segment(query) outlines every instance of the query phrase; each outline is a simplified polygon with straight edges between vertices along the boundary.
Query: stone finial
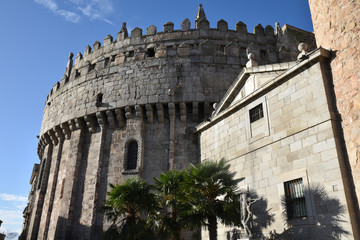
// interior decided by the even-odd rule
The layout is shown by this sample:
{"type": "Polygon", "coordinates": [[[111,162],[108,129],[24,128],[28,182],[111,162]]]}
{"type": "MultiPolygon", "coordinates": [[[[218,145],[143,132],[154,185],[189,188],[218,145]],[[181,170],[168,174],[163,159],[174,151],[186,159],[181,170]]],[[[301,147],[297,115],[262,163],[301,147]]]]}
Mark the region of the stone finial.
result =
{"type": "Polygon", "coordinates": [[[206,16],[204,10],[201,3],[200,5],[199,3],[199,5],[196,16],[195,22],[195,26],[196,30],[198,28],[198,24],[201,20],[205,19],[206,21],[206,16]]]}
{"type": "Polygon", "coordinates": [[[73,57],[74,55],[71,51],[69,54],[68,61],[66,69],[66,73],[65,74],[67,78],[70,76],[72,67],[73,65],[73,57]]]}
{"type": "Polygon", "coordinates": [[[251,53],[249,53],[248,56],[249,61],[246,63],[246,66],[247,68],[252,67],[258,66],[258,64],[255,60],[255,54],[251,53]]]}
{"type": "Polygon", "coordinates": [[[118,34],[117,35],[117,41],[118,41],[122,40],[128,37],[128,31],[126,27],[126,22],[124,22],[123,21],[122,26],[118,34]]]}
{"type": "Polygon", "coordinates": [[[298,46],[298,51],[299,49],[300,53],[297,58],[299,60],[303,60],[307,58],[308,58],[307,55],[308,44],[304,43],[300,43],[298,46]]]}
{"type": "Polygon", "coordinates": [[[281,35],[283,33],[281,28],[279,22],[276,22],[275,25],[275,34],[277,35],[281,35]]]}
{"type": "Polygon", "coordinates": [[[74,55],[72,52],[70,52],[68,57],[68,61],[67,68],[72,67],[73,59],[72,59],[74,55]]]}

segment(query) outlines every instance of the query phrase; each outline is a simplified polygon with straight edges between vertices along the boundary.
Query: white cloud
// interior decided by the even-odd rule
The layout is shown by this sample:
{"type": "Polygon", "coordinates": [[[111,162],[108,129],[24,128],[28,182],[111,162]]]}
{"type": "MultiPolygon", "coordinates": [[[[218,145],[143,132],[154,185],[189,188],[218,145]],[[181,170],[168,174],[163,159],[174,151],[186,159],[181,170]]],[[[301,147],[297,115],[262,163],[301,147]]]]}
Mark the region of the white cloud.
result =
{"type": "Polygon", "coordinates": [[[0,196],[0,200],[10,201],[15,202],[27,202],[28,200],[28,198],[23,196],[11,195],[12,194],[1,193],[0,196]]]}
{"type": "Polygon", "coordinates": [[[114,10],[113,6],[110,0],[90,0],[92,1],[85,3],[87,4],[80,4],[84,2],[80,0],[70,0],[73,2],[78,2],[78,8],[82,13],[83,14],[88,17],[92,20],[101,20],[106,22],[110,24],[113,24],[110,20],[106,19],[106,16],[111,14],[114,10]]]}
{"type": "Polygon", "coordinates": [[[35,2],[44,6],[54,12],[56,12],[58,8],[57,3],[53,0],[34,0],[35,2]]]}
{"type": "Polygon", "coordinates": [[[64,10],[58,10],[57,13],[62,16],[68,21],[72,22],[77,23],[80,21],[80,16],[77,14],[76,13],[64,10]]]}
{"type": "Polygon", "coordinates": [[[79,14],[73,11],[70,11],[60,8],[58,4],[55,0],[33,0],[37,3],[47,8],[57,15],[59,15],[65,18],[65,20],[76,23],[80,21],[81,17],[80,15],[82,14],[91,20],[98,20],[103,21],[110,24],[114,24],[106,17],[113,13],[114,10],[112,2],[114,0],[63,0],[67,5],[75,10],[79,11],[79,14]]]}
{"type": "Polygon", "coordinates": [[[72,22],[77,23],[80,21],[80,17],[77,13],[61,9],[59,9],[58,5],[55,0],[33,0],[37,3],[42,5],[52,11],[52,12],[65,18],[65,20],[72,22]]]}

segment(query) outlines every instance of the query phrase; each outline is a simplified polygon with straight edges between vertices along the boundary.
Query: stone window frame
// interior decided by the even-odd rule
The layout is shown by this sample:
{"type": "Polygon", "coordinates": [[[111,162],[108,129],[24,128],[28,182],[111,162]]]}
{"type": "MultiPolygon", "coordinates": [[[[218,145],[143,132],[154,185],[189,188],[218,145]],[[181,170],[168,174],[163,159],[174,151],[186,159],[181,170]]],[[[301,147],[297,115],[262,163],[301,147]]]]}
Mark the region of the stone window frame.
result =
{"type": "Polygon", "coordinates": [[[128,139],[127,139],[124,146],[123,165],[123,169],[122,174],[127,175],[136,175],[140,173],[142,165],[141,162],[142,164],[141,158],[142,160],[142,145],[140,140],[132,137],[128,139]],[[128,152],[129,144],[134,141],[136,141],[138,146],[137,161],[136,168],[134,169],[127,170],[126,167],[128,160],[128,152]]]}
{"type": "Polygon", "coordinates": [[[265,137],[270,136],[270,129],[269,106],[268,101],[266,96],[262,96],[249,104],[244,108],[245,112],[245,116],[246,136],[250,143],[254,142],[265,137]],[[251,125],[252,124],[256,122],[256,121],[252,123],[250,121],[250,110],[256,107],[261,104],[262,104],[263,113],[263,117],[266,124],[265,125],[265,130],[262,135],[260,135],[252,136],[251,125]]]}
{"type": "MultiPolygon", "coordinates": [[[[294,180],[301,178],[302,178],[303,184],[304,189],[305,187],[305,200],[306,212],[307,216],[302,218],[300,218],[288,219],[288,218],[287,214],[285,217],[287,222],[294,226],[299,225],[304,225],[315,224],[314,217],[314,208],[313,201],[311,195],[306,189],[310,187],[308,174],[307,169],[296,169],[298,170],[289,171],[285,173],[279,175],[278,192],[280,201],[282,201],[285,196],[285,192],[284,183],[289,181],[294,180]]],[[[287,207],[282,204],[281,205],[282,212],[286,212],[286,208],[287,207]]]]}

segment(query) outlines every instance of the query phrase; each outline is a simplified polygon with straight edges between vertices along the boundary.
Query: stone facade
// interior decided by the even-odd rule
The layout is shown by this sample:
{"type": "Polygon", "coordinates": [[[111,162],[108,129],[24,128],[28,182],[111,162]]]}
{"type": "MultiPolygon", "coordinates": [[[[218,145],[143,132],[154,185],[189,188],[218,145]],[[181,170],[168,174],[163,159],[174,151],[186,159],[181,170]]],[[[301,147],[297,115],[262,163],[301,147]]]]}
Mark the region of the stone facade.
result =
{"type": "MultiPolygon", "coordinates": [[[[332,84],[329,63],[330,52],[321,48],[305,55],[301,55],[301,59],[296,62],[258,66],[246,68],[238,77],[223,99],[219,103],[209,120],[196,127],[200,135],[201,161],[211,161],[225,158],[231,165],[232,171],[236,172],[238,178],[246,178],[240,184],[240,188],[251,193],[256,198],[262,198],[254,206],[254,235],[259,238],[272,236],[276,239],[336,239],[358,239],[359,233],[356,201],[352,198],[349,190],[353,188],[347,166],[346,152],[343,146],[337,109],[334,102],[334,89],[332,84]],[[304,207],[306,211],[302,217],[290,219],[285,200],[285,183],[300,179],[304,189],[304,207]],[[261,106],[262,112],[258,120],[252,121],[252,109],[261,106]]],[[[225,240],[232,228],[222,227],[219,231],[219,238],[225,240]]],[[[208,233],[203,232],[203,237],[208,233]]]]}
{"type": "Polygon", "coordinates": [[[359,116],[360,112],[360,71],[357,69],[360,61],[360,20],[359,22],[360,6],[359,1],[334,0],[330,1],[322,0],[309,0],[311,13],[318,46],[332,49],[333,53],[331,64],[333,83],[335,87],[336,103],[341,117],[347,153],[356,191],[356,196],[358,203],[360,198],[360,120],[359,116]]]}
{"type": "Polygon", "coordinates": [[[287,25],[275,33],[271,25],[264,28],[260,25],[256,26],[253,33],[249,33],[244,23],[238,22],[233,30],[229,30],[227,23],[223,20],[219,21],[216,29],[211,29],[204,11],[200,5],[193,30],[188,18],[182,22],[180,30],[175,30],[171,22],[164,24],[163,32],[157,32],[156,26],[149,26],[144,36],[140,28],[134,28],[129,36],[125,22],[114,40],[109,34],[102,43],[95,42],[92,48],[87,46],[83,54],[78,53],[73,62],[74,54],[70,53],[64,76],[51,90],[46,100],[38,147],[40,164],[32,179],[32,189],[29,204],[24,214],[25,218],[22,239],[102,239],[104,230],[108,227],[101,210],[111,183],[116,184],[131,176],[137,175],[149,181],[160,173],[172,169],[183,169],[190,163],[196,163],[200,160],[199,138],[194,132],[195,127],[210,116],[213,104],[220,101],[223,95],[231,85],[247,62],[247,53],[255,53],[255,59],[260,65],[287,62],[296,59],[298,44],[305,39],[314,49],[315,43],[313,34],[287,25]],[[136,142],[136,168],[127,168],[130,142],[136,142]]]}

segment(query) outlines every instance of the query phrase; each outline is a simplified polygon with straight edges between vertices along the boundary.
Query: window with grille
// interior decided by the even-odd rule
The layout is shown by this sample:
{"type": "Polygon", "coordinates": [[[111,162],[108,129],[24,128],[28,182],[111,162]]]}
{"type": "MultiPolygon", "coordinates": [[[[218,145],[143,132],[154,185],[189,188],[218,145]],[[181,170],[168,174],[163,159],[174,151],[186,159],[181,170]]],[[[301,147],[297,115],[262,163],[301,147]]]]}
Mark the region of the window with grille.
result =
{"type": "Polygon", "coordinates": [[[298,179],[289,181],[284,183],[285,192],[286,204],[287,213],[288,219],[292,219],[305,217],[307,216],[306,211],[305,197],[304,190],[303,182],[302,177],[298,179]]]}
{"type": "Polygon", "coordinates": [[[136,169],[137,165],[138,153],[138,145],[137,141],[133,140],[128,144],[127,155],[127,159],[126,170],[131,170],[136,169]]]}
{"type": "Polygon", "coordinates": [[[260,104],[255,107],[251,109],[250,109],[249,113],[250,117],[250,123],[254,122],[264,117],[263,108],[262,104],[260,104]]]}

